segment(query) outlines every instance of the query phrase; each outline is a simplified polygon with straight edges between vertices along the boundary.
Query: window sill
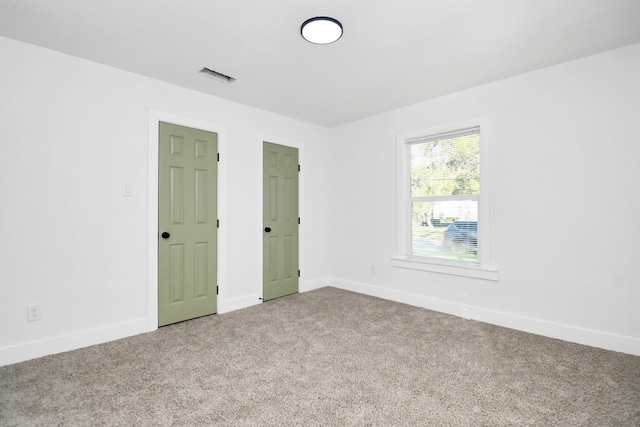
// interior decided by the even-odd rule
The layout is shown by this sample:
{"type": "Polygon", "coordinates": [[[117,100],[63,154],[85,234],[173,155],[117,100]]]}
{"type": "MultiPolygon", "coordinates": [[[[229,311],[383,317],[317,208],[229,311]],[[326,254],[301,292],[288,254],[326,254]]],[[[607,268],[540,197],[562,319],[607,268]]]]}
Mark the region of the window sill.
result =
{"type": "Polygon", "coordinates": [[[452,275],[479,279],[493,281],[499,281],[499,271],[495,269],[482,268],[478,265],[466,265],[442,263],[420,258],[392,258],[391,263],[393,267],[418,270],[452,275]]]}

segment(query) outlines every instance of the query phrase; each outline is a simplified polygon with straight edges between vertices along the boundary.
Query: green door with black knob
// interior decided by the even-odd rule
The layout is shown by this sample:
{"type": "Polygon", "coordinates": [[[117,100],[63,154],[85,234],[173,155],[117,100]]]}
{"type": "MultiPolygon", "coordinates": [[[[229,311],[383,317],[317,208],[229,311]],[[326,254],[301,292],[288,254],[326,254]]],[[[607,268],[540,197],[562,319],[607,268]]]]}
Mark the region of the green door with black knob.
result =
{"type": "Polygon", "coordinates": [[[158,324],[161,326],[211,314],[217,312],[217,134],[211,132],[165,123],[159,123],[159,188],[158,201],[159,205],[158,256],[158,324]]]}
{"type": "Polygon", "coordinates": [[[264,141],[263,148],[263,296],[264,301],[298,292],[299,258],[299,250],[298,231],[299,227],[298,186],[299,178],[298,149],[271,143],[264,141]]]}

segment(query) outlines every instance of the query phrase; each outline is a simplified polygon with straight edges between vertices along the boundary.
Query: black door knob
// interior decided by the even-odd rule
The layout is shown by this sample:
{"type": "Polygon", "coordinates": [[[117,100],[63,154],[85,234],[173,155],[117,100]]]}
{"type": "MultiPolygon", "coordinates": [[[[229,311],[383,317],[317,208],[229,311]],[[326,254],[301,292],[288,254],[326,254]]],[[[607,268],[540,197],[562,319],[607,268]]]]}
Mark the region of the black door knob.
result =
{"type": "Polygon", "coordinates": [[[271,228],[269,227],[265,227],[264,231],[267,232],[271,232],[271,228]]]}
{"type": "Polygon", "coordinates": [[[162,238],[167,239],[170,237],[170,233],[166,232],[163,232],[161,235],[162,238]]]}

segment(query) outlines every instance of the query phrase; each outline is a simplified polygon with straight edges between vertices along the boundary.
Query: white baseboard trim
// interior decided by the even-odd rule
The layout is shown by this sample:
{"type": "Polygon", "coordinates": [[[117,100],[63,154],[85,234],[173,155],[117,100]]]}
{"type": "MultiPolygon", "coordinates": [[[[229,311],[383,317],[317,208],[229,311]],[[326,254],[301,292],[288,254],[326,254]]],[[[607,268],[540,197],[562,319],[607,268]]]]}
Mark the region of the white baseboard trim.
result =
{"type": "Polygon", "coordinates": [[[240,309],[249,307],[255,305],[260,304],[261,302],[257,294],[251,294],[245,296],[229,299],[224,299],[220,298],[218,301],[218,309],[217,313],[222,314],[234,311],[240,309]]]}
{"type": "MultiPolygon", "coordinates": [[[[521,331],[614,351],[640,356],[640,339],[636,338],[521,316],[399,291],[358,282],[328,277],[305,282],[300,288],[300,292],[306,292],[328,286],[377,297],[449,314],[471,320],[479,321],[521,331]]],[[[78,332],[4,347],[0,348],[0,366],[12,364],[49,355],[108,342],[147,332],[147,318],[140,318],[126,322],[78,332]]],[[[253,294],[237,298],[221,301],[218,308],[220,314],[256,305],[260,303],[257,295],[253,294]]]]}
{"type": "Polygon", "coordinates": [[[306,281],[305,282],[300,284],[299,288],[299,292],[306,292],[321,288],[323,287],[330,286],[330,284],[329,279],[325,278],[320,278],[322,279],[317,279],[306,281]]]}
{"type": "Polygon", "coordinates": [[[17,363],[49,355],[73,350],[120,339],[147,332],[147,318],[137,319],[103,327],[43,339],[4,347],[0,348],[0,366],[17,363]]]}
{"type": "MultiPolygon", "coordinates": [[[[262,302],[257,294],[252,294],[227,300],[219,296],[218,305],[218,314],[222,314],[245,308],[259,304],[262,302]]],[[[308,281],[300,281],[299,286],[299,292],[306,292],[324,287],[329,286],[328,278],[321,278],[308,281]]]]}
{"type": "Polygon", "coordinates": [[[635,355],[640,355],[640,339],[611,333],[522,316],[482,308],[395,290],[337,278],[327,278],[324,282],[329,286],[403,303],[465,318],[534,334],[618,352],[635,355]]]}

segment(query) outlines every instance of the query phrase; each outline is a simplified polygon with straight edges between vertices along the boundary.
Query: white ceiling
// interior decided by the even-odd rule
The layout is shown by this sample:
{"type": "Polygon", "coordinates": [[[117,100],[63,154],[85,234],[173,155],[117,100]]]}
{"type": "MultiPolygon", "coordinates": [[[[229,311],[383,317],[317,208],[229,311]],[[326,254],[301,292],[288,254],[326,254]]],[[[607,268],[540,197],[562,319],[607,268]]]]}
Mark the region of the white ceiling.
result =
{"type": "Polygon", "coordinates": [[[325,126],[333,126],[485,83],[630,44],[640,42],[640,0],[207,0],[0,0],[0,35],[34,44],[280,114],[325,126]],[[328,45],[312,45],[300,37],[300,25],[307,19],[319,15],[337,18],[344,25],[344,35],[338,42],[328,45]],[[227,85],[196,74],[204,66],[238,79],[227,85]]]}

